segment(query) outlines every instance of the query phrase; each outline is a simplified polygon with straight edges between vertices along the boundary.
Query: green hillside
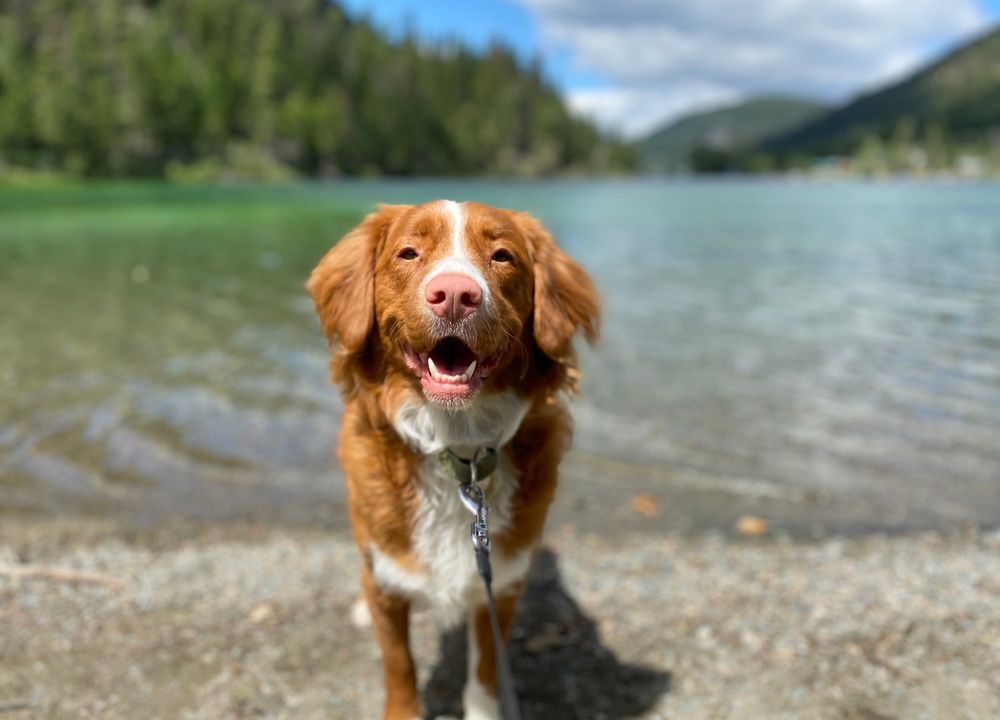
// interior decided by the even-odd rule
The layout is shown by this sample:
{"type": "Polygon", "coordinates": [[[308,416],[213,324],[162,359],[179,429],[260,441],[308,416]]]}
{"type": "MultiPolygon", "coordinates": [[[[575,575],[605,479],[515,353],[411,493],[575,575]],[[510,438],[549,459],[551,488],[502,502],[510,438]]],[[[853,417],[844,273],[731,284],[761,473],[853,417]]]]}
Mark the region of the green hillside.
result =
{"type": "Polygon", "coordinates": [[[996,28],[900,82],[862,96],[802,126],[771,138],[762,145],[763,150],[786,158],[794,156],[846,155],[860,151],[862,145],[889,140],[896,134],[898,141],[907,143],[924,138],[935,144],[974,144],[984,141],[987,135],[1000,127],[1000,28],[996,28]]]}
{"type": "Polygon", "coordinates": [[[455,43],[428,44],[412,37],[390,41],[368,23],[350,18],[335,1],[321,0],[11,0],[0,3],[0,176],[37,172],[85,176],[162,176],[195,179],[363,174],[541,174],[566,171],[604,171],[629,167],[631,150],[623,144],[603,137],[591,123],[573,116],[539,67],[527,65],[501,45],[479,54],[455,43]]]}
{"type": "Polygon", "coordinates": [[[652,133],[636,144],[642,167],[652,171],[676,171],[688,168],[691,154],[696,148],[710,148],[714,150],[727,151],[748,145],[766,137],[799,125],[818,116],[826,107],[818,102],[791,97],[760,97],[734,105],[687,115],[652,133]]]}

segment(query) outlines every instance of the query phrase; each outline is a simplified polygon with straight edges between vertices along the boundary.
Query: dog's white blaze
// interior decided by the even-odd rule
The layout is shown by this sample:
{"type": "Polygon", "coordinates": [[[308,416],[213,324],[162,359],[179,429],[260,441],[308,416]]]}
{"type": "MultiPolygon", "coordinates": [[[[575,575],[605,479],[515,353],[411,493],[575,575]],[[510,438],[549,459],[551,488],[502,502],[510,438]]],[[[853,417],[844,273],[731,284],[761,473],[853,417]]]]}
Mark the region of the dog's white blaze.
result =
{"type": "Polygon", "coordinates": [[[450,239],[451,253],[437,262],[425,278],[421,287],[421,294],[429,282],[436,276],[447,273],[453,273],[465,275],[473,279],[480,286],[484,305],[488,304],[490,299],[490,293],[488,284],[479,268],[472,262],[465,246],[465,239],[466,219],[463,205],[454,201],[444,200],[441,204],[450,221],[450,239]]]}
{"type": "Polygon", "coordinates": [[[468,641],[468,658],[467,681],[463,692],[464,720],[498,720],[500,716],[498,702],[486,689],[479,680],[477,674],[478,665],[480,656],[473,618],[470,616],[467,633],[468,641]]]}
{"type": "Polygon", "coordinates": [[[452,245],[452,257],[467,259],[467,255],[464,248],[463,239],[465,224],[465,215],[463,206],[453,201],[443,201],[445,208],[451,219],[452,227],[452,233],[451,237],[452,245]]]}

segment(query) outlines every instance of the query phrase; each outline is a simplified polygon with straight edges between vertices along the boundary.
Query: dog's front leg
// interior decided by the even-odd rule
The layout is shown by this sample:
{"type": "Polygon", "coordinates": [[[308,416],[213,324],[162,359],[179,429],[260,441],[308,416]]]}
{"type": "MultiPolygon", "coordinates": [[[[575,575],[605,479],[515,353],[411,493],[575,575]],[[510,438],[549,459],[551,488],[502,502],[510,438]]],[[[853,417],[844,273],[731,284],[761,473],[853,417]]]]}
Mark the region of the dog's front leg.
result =
{"type": "MultiPolygon", "coordinates": [[[[465,720],[498,720],[500,716],[497,695],[496,668],[496,659],[487,607],[484,603],[471,614],[468,632],[468,674],[463,696],[464,714],[465,720]]],[[[504,643],[506,644],[520,592],[518,588],[504,591],[502,595],[496,598],[497,615],[504,643]]]]}
{"type": "Polygon", "coordinates": [[[409,645],[409,619],[410,601],[406,598],[384,592],[377,584],[369,568],[365,567],[362,572],[362,584],[366,600],[371,614],[374,631],[382,653],[386,693],[384,720],[412,720],[421,717],[422,712],[416,682],[416,672],[409,645]]]}

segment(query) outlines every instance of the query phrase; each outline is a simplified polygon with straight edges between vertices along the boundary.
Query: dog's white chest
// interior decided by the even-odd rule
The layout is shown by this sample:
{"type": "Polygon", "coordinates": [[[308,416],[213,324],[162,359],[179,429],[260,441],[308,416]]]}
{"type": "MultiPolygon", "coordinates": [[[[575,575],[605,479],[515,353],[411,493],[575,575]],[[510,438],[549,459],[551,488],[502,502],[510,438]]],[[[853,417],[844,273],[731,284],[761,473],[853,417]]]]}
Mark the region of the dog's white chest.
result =
{"type": "MultiPolygon", "coordinates": [[[[429,606],[443,625],[453,625],[463,620],[468,610],[485,600],[482,580],[478,573],[469,529],[474,518],[459,499],[457,482],[441,469],[439,458],[432,456],[425,459],[421,474],[420,506],[413,524],[412,548],[425,571],[416,572],[405,569],[375,548],[371,548],[375,579],[387,590],[404,594],[421,604],[429,606]]],[[[489,525],[491,536],[497,536],[509,527],[511,502],[517,480],[511,469],[502,462],[488,483],[489,525]]],[[[496,547],[491,554],[494,592],[525,576],[530,561],[530,548],[510,558],[496,547]]]]}
{"type": "MultiPolygon", "coordinates": [[[[405,569],[375,547],[371,548],[374,575],[379,584],[387,590],[403,594],[430,606],[443,624],[453,624],[463,620],[467,609],[486,600],[482,581],[478,574],[469,532],[473,517],[460,500],[456,480],[441,464],[440,452],[448,447],[502,447],[514,436],[529,407],[527,400],[510,392],[479,397],[469,409],[458,412],[442,409],[424,402],[404,403],[393,419],[396,430],[410,445],[424,454],[418,485],[419,507],[413,521],[412,548],[425,571],[417,572],[405,569]]],[[[484,485],[490,507],[489,526],[491,536],[496,537],[509,528],[511,501],[520,480],[501,455],[497,469],[484,485]]],[[[527,548],[512,558],[496,549],[491,553],[494,592],[524,576],[530,563],[531,549],[527,548]]]]}

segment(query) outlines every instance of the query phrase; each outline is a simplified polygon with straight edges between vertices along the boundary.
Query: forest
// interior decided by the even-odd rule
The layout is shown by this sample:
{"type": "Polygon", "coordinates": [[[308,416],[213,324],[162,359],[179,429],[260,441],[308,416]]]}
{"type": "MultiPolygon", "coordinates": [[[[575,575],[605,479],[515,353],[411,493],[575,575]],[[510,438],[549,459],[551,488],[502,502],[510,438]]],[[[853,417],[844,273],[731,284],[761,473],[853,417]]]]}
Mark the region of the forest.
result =
{"type": "Polygon", "coordinates": [[[456,42],[424,43],[413,35],[391,40],[365,20],[349,17],[338,4],[324,0],[1,0],[0,5],[0,177],[19,173],[77,177],[165,177],[184,180],[266,179],[352,175],[537,175],[626,171],[634,166],[633,150],[625,143],[602,135],[591,122],[572,115],[538,63],[525,61],[499,43],[477,53],[456,42]]]}

